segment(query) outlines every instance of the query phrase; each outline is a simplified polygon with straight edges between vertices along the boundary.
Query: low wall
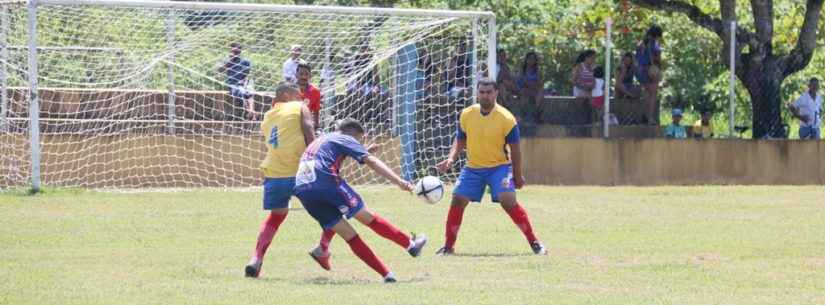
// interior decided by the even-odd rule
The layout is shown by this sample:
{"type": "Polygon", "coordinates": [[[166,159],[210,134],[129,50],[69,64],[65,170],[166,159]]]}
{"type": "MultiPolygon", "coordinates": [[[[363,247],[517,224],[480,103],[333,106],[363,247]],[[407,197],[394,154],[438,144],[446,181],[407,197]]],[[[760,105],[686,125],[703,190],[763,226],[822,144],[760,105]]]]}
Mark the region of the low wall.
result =
{"type": "Polygon", "coordinates": [[[825,184],[825,159],[825,142],[819,141],[687,140],[659,139],[570,139],[528,138],[522,143],[526,178],[534,184],[595,185],[682,185],[717,184],[825,184]]]}
{"type": "MultiPolygon", "coordinates": [[[[650,139],[525,138],[522,144],[525,174],[530,183],[556,185],[662,185],[732,184],[825,184],[825,145],[823,141],[684,140],[650,139]]],[[[89,187],[115,186],[119,187],[180,186],[250,186],[259,184],[258,164],[264,154],[259,135],[196,136],[192,135],[120,135],[116,136],[44,135],[42,143],[43,155],[42,169],[44,184],[89,187]]],[[[0,187],[28,185],[29,152],[25,135],[0,135],[0,147],[3,153],[0,157],[0,187]]],[[[389,161],[394,169],[398,170],[399,144],[395,139],[385,142],[379,157],[389,161]]],[[[362,167],[347,169],[360,171],[354,175],[362,177],[353,182],[374,182],[375,176],[362,167]]]]}

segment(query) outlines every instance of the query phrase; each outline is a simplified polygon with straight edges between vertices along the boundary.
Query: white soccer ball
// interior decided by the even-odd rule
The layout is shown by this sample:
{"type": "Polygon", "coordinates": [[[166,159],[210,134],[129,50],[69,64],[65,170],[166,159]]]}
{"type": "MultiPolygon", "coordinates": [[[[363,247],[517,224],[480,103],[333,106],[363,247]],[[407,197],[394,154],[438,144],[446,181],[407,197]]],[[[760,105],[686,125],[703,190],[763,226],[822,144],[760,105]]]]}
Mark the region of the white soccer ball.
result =
{"type": "Polygon", "coordinates": [[[416,184],[413,191],[416,196],[421,199],[430,204],[434,204],[440,201],[444,194],[444,187],[442,181],[438,177],[432,176],[426,176],[419,180],[416,184]]]}

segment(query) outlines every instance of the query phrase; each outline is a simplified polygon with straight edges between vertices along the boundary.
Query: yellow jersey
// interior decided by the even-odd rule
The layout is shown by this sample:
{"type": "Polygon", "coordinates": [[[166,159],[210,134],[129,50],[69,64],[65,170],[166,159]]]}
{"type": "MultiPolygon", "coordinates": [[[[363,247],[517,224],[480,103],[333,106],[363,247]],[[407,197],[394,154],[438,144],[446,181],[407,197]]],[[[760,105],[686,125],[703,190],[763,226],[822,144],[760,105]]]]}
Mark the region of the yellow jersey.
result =
{"type": "Polygon", "coordinates": [[[496,104],[489,114],[482,114],[480,104],[475,104],[464,109],[461,113],[457,137],[466,141],[466,148],[468,161],[467,166],[471,168],[489,168],[510,163],[508,144],[519,142],[519,131],[515,117],[505,108],[496,104]]]}
{"type": "Polygon", "coordinates": [[[267,111],[261,124],[261,131],[264,138],[267,149],[266,157],[260,165],[263,175],[270,178],[281,178],[294,177],[298,169],[300,159],[306,147],[305,141],[301,126],[301,117],[303,102],[285,102],[283,103],[275,103],[271,110],[267,111]]]}
{"type": "Polygon", "coordinates": [[[703,138],[712,138],[713,136],[713,129],[712,120],[711,123],[710,121],[708,126],[703,126],[701,120],[697,120],[694,125],[694,126],[692,130],[695,137],[696,136],[703,138]]]}

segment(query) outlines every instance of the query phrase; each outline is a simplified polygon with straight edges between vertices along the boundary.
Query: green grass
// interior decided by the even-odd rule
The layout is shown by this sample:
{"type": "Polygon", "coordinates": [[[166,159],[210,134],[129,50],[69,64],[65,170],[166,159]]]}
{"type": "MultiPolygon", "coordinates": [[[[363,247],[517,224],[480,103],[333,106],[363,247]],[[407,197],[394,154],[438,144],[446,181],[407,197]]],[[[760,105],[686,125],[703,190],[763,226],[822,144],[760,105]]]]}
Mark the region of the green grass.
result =
{"type": "Polygon", "coordinates": [[[621,187],[530,187],[519,194],[539,235],[550,248],[550,257],[534,256],[520,233],[498,206],[488,203],[469,207],[457,243],[458,256],[442,258],[432,255],[443,241],[443,223],[447,210],[446,200],[432,207],[390,188],[361,188],[361,193],[372,209],[406,230],[429,233],[431,240],[422,257],[411,259],[403,250],[360,225],[355,225],[366,241],[399,277],[400,284],[384,285],[376,274],[355,258],[341,238],[333,241],[333,272],[322,271],[305,253],[318,240],[319,228],[297,203],[270,248],[261,278],[256,281],[242,277],[262,216],[259,192],[186,191],[182,192],[116,193],[76,190],[49,190],[36,196],[0,192],[0,304],[510,304],[825,304],[825,190],[821,187],[667,187],[645,188],[621,187]]]}

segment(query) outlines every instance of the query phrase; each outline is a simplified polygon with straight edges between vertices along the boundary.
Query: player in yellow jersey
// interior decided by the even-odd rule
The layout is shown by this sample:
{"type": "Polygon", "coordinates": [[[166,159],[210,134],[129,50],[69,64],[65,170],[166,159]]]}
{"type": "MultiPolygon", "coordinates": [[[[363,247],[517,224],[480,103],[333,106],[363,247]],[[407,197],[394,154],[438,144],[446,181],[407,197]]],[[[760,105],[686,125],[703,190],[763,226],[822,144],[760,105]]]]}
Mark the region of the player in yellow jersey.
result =
{"type": "Polygon", "coordinates": [[[313,116],[301,100],[298,87],[290,83],[282,83],[277,86],[275,99],[272,109],[265,113],[261,126],[261,130],[267,150],[266,156],[260,166],[264,179],[263,209],[270,211],[259,232],[255,249],[253,256],[245,269],[246,276],[255,278],[259,275],[264,255],[279,227],[286,217],[288,212],[288,204],[293,192],[295,177],[302,155],[308,144],[314,140],[313,116]]]}
{"type": "Polygon", "coordinates": [[[436,254],[447,255],[454,253],[454,246],[462,220],[464,210],[470,201],[480,202],[486,188],[490,186],[492,202],[499,202],[501,206],[523,233],[535,254],[546,255],[546,249],[536,237],[526,212],[516,200],[515,189],[520,189],[526,184],[522,174],[519,129],[515,117],[506,109],[496,103],[497,85],[494,80],[486,78],[479,81],[478,85],[477,104],[465,108],[461,113],[456,138],[447,159],[437,165],[439,172],[447,171],[462,150],[467,149],[467,164],[462,170],[455,188],[446,223],[445,244],[436,254]]]}

